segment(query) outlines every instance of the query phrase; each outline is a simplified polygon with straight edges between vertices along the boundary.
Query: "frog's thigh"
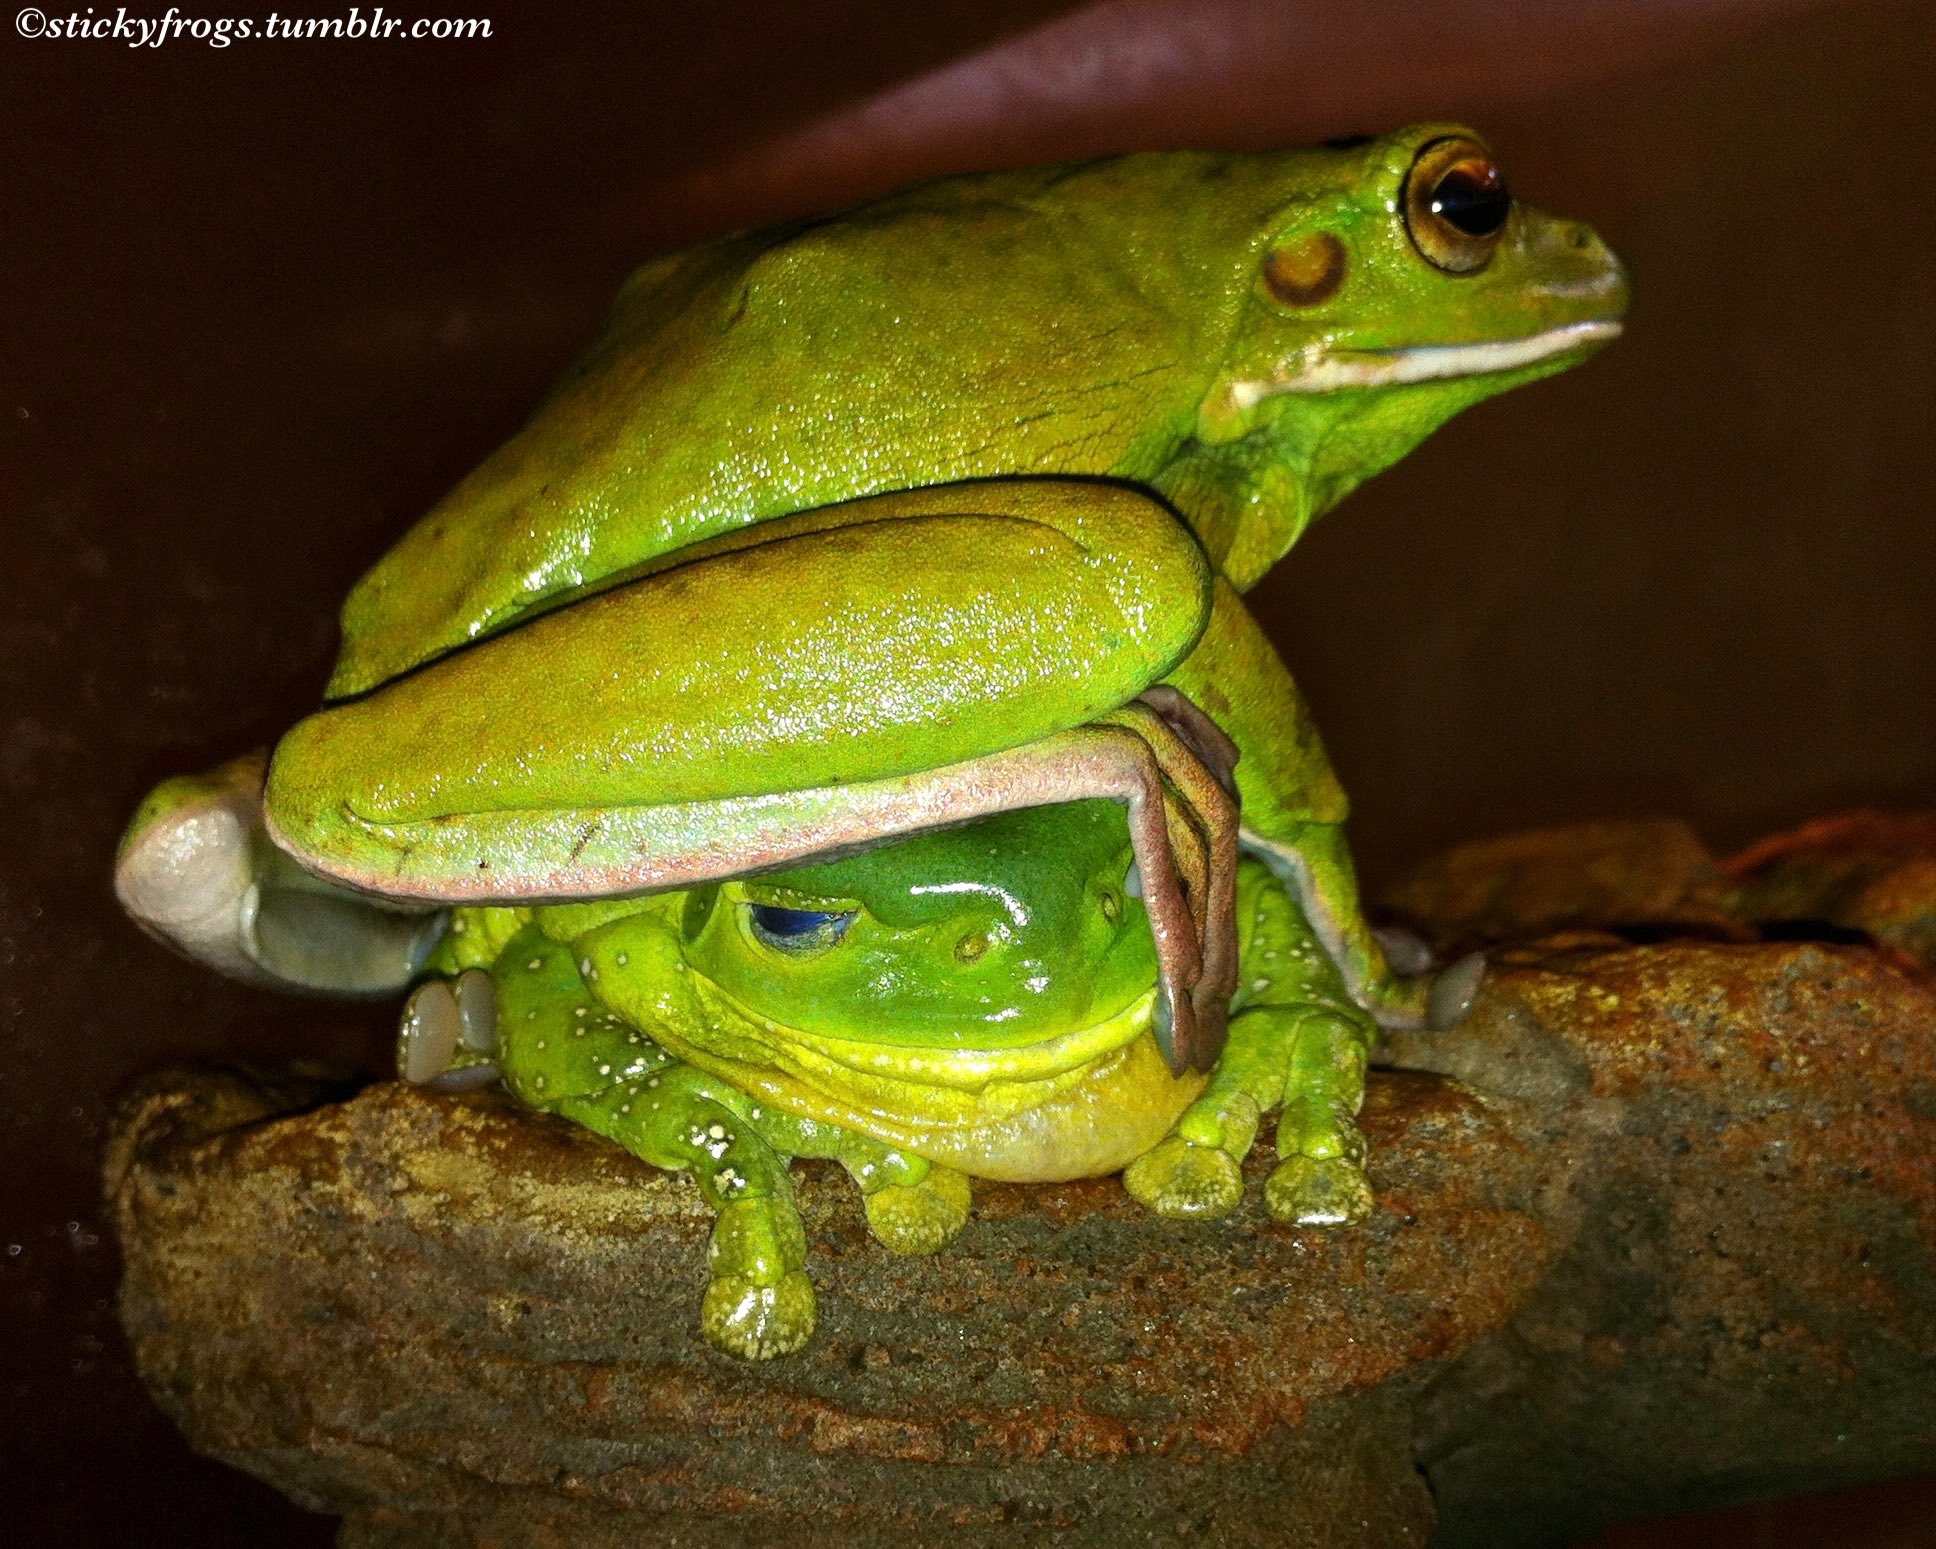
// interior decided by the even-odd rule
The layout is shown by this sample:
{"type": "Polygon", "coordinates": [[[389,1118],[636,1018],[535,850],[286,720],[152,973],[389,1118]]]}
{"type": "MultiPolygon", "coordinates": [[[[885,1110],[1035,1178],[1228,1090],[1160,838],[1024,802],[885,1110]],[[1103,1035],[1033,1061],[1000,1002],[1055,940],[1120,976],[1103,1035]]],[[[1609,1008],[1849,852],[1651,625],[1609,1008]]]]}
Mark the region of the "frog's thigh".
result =
{"type": "Polygon", "coordinates": [[[305,859],[340,850],[346,823],[397,829],[469,812],[580,810],[712,802],[914,773],[1022,745],[1089,721],[1150,687],[1191,649],[1210,612],[1210,568],[1192,533],[1155,498],[1123,485],[1040,478],[943,486],[852,502],[761,525],[682,551],[663,567],[542,615],[300,723],[276,750],[267,797],[276,838],[305,859]]]}
{"type": "Polygon", "coordinates": [[[702,1306],[702,1328],[709,1341],[728,1354],[753,1359],[790,1353],[804,1346],[814,1327],[814,1295],[804,1270],[807,1244],[782,1158],[711,1090],[712,1079],[688,1066],[673,1066],[656,1075],[619,1085],[595,1096],[566,1098],[555,1104],[555,1110],[616,1141],[654,1166],[691,1171],[704,1198],[718,1213],[709,1248],[710,1281],[702,1306]]]}

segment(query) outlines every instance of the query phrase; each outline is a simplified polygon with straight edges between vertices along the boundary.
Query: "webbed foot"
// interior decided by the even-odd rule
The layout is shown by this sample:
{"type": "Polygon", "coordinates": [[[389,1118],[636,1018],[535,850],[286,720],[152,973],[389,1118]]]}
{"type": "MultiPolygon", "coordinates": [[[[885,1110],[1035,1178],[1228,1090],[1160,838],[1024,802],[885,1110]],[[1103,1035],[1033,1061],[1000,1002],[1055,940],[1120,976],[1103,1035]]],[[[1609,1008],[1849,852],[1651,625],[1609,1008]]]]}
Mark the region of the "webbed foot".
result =
{"type": "Polygon", "coordinates": [[[917,1183],[886,1185],[863,1197],[866,1214],[874,1237],[893,1252],[911,1256],[931,1254],[947,1246],[958,1235],[970,1215],[971,1191],[968,1176],[954,1169],[934,1164],[917,1183]]]}

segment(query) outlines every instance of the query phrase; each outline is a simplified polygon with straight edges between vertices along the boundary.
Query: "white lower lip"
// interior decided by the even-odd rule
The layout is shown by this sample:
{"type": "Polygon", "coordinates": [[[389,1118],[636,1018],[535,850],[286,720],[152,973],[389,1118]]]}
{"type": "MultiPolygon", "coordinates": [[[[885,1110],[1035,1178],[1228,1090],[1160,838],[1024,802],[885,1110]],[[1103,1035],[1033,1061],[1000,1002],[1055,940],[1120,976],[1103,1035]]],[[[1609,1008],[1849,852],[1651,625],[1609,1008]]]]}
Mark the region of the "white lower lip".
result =
{"type": "Polygon", "coordinates": [[[1299,354],[1270,379],[1237,382],[1231,388],[1232,402],[1241,410],[1278,393],[1316,393],[1348,388],[1375,387],[1480,375],[1518,368],[1587,344],[1610,340],[1622,333],[1620,322],[1598,321],[1573,324],[1517,339],[1387,350],[1347,350],[1334,353],[1319,345],[1299,354]]]}

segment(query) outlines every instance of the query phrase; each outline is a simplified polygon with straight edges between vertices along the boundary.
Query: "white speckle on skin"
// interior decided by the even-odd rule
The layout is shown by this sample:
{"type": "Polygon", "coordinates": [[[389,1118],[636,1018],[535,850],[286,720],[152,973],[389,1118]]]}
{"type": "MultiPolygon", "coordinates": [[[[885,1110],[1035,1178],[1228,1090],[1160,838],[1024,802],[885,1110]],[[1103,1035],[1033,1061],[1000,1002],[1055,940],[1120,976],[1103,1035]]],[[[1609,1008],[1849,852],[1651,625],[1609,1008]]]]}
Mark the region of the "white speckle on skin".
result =
{"type": "Polygon", "coordinates": [[[709,1138],[716,1140],[724,1139],[726,1135],[725,1129],[720,1124],[713,1124],[706,1132],[709,1138]]]}
{"type": "Polygon", "coordinates": [[[629,954],[622,951],[616,954],[615,961],[618,966],[623,967],[628,965],[629,961],[629,954]]]}
{"type": "Polygon", "coordinates": [[[537,972],[542,968],[542,959],[538,958],[532,958],[527,964],[528,971],[537,972]]]}

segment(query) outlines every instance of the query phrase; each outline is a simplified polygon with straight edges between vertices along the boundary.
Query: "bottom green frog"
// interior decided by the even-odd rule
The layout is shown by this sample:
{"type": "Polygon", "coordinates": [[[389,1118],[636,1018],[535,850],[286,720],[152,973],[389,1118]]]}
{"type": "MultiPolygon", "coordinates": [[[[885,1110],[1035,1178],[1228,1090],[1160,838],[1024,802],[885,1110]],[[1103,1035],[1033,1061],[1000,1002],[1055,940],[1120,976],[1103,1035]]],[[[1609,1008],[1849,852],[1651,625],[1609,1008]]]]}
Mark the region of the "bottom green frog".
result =
{"type": "Polygon", "coordinates": [[[792,1157],[837,1160],[859,1185],[874,1237],[896,1253],[931,1253],[951,1242],[969,1216],[971,1178],[1045,1182],[1125,1171],[1130,1193],[1164,1216],[1222,1216],[1243,1198],[1242,1163],[1268,1110],[1278,1110],[1278,1164],[1265,1189],[1272,1216],[1305,1225],[1349,1225],[1373,1206],[1356,1119],[1375,1028],[1279,880],[1257,859],[1242,861],[1238,886],[1242,973],[1223,1054],[1211,1072],[1173,1075],[1152,1031],[1159,971],[1119,805],[1095,801],[1025,810],[899,841],[842,859],[668,894],[566,905],[455,910],[404,1013],[399,1059],[405,1078],[453,1087],[497,1079],[522,1103],[578,1121],[659,1167],[687,1170],[717,1215],[701,1317],[707,1339],[733,1356],[768,1357],[800,1349],[815,1327],[804,1232],[788,1184],[792,1157]]]}

